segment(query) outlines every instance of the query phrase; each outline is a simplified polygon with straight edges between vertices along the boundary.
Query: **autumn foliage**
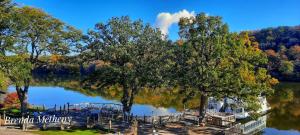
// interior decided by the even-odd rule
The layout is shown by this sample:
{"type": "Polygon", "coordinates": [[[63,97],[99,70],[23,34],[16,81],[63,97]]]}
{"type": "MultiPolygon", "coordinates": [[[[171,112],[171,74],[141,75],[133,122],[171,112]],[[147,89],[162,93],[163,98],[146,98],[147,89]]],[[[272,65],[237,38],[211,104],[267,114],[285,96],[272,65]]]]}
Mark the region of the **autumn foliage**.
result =
{"type": "Polygon", "coordinates": [[[10,93],[5,97],[4,102],[4,107],[7,108],[19,108],[20,106],[20,102],[18,98],[18,94],[15,92],[11,93],[10,93]]]}
{"type": "Polygon", "coordinates": [[[53,54],[52,56],[51,54],[50,61],[52,63],[57,63],[63,60],[63,57],[60,55],[53,54]]]}

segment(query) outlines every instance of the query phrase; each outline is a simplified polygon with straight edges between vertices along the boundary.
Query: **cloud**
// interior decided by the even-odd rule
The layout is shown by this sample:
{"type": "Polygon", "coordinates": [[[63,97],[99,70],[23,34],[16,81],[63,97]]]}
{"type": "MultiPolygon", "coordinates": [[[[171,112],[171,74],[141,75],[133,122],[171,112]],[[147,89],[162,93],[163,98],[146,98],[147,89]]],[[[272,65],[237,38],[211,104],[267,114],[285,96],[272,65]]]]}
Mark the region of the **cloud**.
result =
{"type": "Polygon", "coordinates": [[[178,12],[172,14],[167,12],[163,12],[158,14],[156,20],[156,24],[155,22],[156,27],[160,28],[160,30],[161,30],[163,34],[167,35],[169,31],[168,31],[171,25],[175,23],[178,23],[180,19],[180,18],[185,17],[190,17],[195,16],[195,12],[194,11],[190,12],[184,9],[185,10],[182,10],[178,12]]]}

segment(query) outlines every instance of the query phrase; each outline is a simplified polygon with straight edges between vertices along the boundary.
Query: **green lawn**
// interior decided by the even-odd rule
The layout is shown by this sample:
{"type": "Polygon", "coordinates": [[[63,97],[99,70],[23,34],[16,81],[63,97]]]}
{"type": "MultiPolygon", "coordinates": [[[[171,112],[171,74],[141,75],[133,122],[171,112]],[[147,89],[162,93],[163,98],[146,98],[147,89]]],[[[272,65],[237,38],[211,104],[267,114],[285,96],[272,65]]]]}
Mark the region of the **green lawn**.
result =
{"type": "Polygon", "coordinates": [[[99,135],[101,132],[99,130],[93,129],[76,129],[72,130],[63,130],[65,131],[57,130],[53,130],[39,131],[35,131],[31,133],[42,135],[99,135]]]}

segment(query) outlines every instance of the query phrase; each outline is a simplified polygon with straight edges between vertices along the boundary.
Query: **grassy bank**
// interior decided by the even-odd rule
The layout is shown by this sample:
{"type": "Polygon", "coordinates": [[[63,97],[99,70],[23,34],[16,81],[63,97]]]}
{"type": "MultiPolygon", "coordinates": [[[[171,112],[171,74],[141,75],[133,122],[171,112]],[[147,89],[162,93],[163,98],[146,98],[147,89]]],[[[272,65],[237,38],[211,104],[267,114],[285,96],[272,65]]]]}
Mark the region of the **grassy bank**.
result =
{"type": "Polygon", "coordinates": [[[98,135],[102,133],[103,133],[105,132],[95,129],[73,129],[71,130],[63,130],[65,131],[59,130],[52,130],[38,131],[34,131],[30,133],[32,133],[40,135],[98,135]]]}

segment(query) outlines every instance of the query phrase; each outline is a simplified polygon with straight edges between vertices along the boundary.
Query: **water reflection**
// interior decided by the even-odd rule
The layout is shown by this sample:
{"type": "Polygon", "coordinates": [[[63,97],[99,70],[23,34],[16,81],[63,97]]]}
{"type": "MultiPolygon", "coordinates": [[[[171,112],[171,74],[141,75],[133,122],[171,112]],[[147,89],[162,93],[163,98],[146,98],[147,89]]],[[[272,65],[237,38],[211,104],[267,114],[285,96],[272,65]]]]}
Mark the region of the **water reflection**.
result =
{"type": "MultiPolygon", "coordinates": [[[[58,87],[38,86],[31,86],[28,95],[29,93],[29,98],[28,100],[30,104],[35,105],[41,106],[44,105],[47,107],[52,107],[55,105],[59,106],[63,106],[64,104],[68,103],[72,104],[89,102],[90,103],[121,103],[117,100],[112,100],[106,99],[100,96],[88,96],[81,93],[77,91],[73,91],[69,89],[66,89],[62,87],[58,87]]],[[[134,104],[132,108],[132,111],[133,115],[143,116],[144,115],[166,115],[177,112],[176,111],[176,109],[172,108],[167,108],[159,107],[157,108],[151,105],[134,104]]],[[[9,92],[15,92],[15,91],[14,87],[9,87],[9,92]]]]}
{"type": "MultiPolygon", "coordinates": [[[[51,79],[49,76],[45,77],[35,78],[29,91],[29,102],[32,104],[51,106],[55,104],[62,105],[68,102],[73,103],[90,102],[115,103],[119,103],[122,96],[122,91],[117,87],[112,87],[106,90],[88,89],[82,89],[77,77],[68,77],[70,78],[63,77],[59,78],[55,77],[51,79]]],[[[261,134],[271,135],[276,134],[300,134],[300,83],[282,83],[276,88],[274,96],[268,97],[268,102],[272,109],[266,119],[266,127],[261,134]]],[[[169,89],[159,90],[153,90],[145,89],[136,96],[132,110],[133,115],[165,115],[183,110],[184,106],[188,108],[196,108],[199,102],[198,98],[194,98],[183,104],[183,100],[185,96],[176,89],[168,90],[169,89]]],[[[15,88],[10,87],[10,91],[15,88]]]]}
{"type": "Polygon", "coordinates": [[[272,108],[272,112],[271,112],[267,121],[267,126],[281,130],[295,130],[300,131],[300,83],[281,83],[276,89],[274,96],[270,97],[268,101],[272,108]]]}

